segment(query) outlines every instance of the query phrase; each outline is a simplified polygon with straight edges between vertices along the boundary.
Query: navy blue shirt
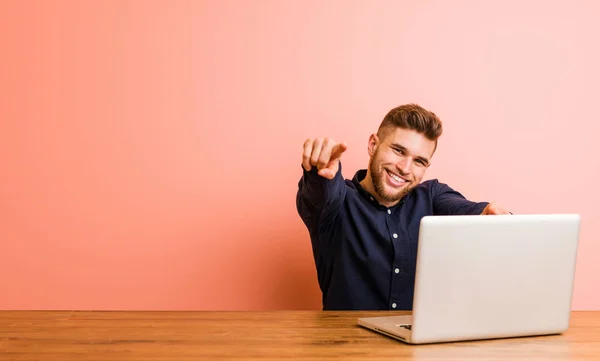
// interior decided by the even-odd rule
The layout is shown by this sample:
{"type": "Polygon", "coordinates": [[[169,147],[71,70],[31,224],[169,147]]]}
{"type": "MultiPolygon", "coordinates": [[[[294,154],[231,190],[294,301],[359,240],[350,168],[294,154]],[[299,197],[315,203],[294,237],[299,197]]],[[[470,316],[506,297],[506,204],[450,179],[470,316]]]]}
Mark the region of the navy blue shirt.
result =
{"type": "Polygon", "coordinates": [[[332,180],[318,176],[316,166],[309,171],[303,170],[303,175],[299,182],[296,202],[298,212],[310,235],[324,310],[412,310],[418,234],[421,218],[427,215],[479,215],[488,203],[468,201],[463,195],[435,179],[422,182],[412,190],[394,206],[389,208],[378,203],[359,183],[366,175],[366,170],[358,170],[352,180],[342,178],[341,168],[332,180]]]}

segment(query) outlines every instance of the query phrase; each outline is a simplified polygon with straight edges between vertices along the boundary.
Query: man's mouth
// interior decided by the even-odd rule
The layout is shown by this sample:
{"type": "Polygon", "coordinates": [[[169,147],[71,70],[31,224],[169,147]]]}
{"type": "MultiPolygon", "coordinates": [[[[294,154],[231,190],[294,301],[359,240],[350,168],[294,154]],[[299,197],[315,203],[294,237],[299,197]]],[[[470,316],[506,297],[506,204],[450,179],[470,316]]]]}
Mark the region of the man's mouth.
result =
{"type": "Polygon", "coordinates": [[[408,182],[409,181],[399,175],[386,170],[386,174],[387,173],[392,184],[396,186],[400,186],[408,182]]]}

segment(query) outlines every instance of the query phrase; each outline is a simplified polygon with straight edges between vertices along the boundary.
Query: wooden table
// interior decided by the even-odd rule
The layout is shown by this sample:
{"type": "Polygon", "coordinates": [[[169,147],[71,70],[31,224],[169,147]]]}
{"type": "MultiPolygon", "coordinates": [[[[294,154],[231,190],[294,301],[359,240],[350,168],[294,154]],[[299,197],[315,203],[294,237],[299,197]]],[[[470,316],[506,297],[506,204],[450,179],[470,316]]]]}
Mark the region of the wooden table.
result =
{"type": "Polygon", "coordinates": [[[294,358],[302,360],[493,360],[600,360],[600,312],[573,312],[570,331],[562,335],[442,344],[411,346],[362,328],[356,325],[356,317],[392,314],[400,312],[331,312],[309,311],[242,312],[59,312],[35,311],[0,311],[0,360],[197,360],[280,360],[294,358]]]}

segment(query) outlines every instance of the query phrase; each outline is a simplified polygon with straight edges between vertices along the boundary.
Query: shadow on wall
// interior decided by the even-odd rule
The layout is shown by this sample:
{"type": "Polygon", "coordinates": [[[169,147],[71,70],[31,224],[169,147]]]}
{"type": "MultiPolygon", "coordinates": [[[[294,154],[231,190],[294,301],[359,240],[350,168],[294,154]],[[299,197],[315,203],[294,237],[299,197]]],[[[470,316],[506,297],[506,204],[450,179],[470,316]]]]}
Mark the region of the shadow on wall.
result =
{"type": "Polygon", "coordinates": [[[252,254],[247,269],[252,276],[247,282],[250,287],[249,293],[253,295],[253,308],[259,309],[282,310],[305,309],[321,309],[321,295],[318,285],[310,240],[308,233],[300,221],[293,222],[290,217],[278,217],[272,216],[266,222],[257,225],[257,229],[247,240],[248,244],[254,246],[245,251],[252,254]]]}
{"type": "MultiPolygon", "coordinates": [[[[197,301],[190,307],[217,310],[318,310],[322,308],[320,290],[318,284],[310,240],[308,232],[295,212],[295,208],[288,203],[284,206],[278,201],[279,205],[269,204],[253,209],[237,210],[236,214],[247,215],[242,219],[236,219],[229,223],[233,227],[220,231],[211,241],[215,245],[211,254],[199,252],[195,262],[200,262],[200,266],[194,267],[200,272],[201,286],[195,276],[195,284],[188,283],[185,288],[194,290],[194,295],[186,294],[197,301]]],[[[214,217],[219,217],[218,212],[214,217]]]]}

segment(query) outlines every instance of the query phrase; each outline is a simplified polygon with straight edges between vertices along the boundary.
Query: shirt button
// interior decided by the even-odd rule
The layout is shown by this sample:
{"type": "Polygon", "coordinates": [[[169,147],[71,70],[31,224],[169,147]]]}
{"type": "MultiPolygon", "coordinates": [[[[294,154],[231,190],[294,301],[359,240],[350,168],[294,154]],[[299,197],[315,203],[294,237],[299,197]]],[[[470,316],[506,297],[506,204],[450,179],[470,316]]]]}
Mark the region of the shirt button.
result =
{"type": "Polygon", "coordinates": [[[398,238],[398,236],[395,232],[393,235],[393,238],[398,238]]]}
{"type": "Polygon", "coordinates": [[[397,268],[393,271],[397,274],[400,272],[399,268],[397,268]]]}
{"type": "Polygon", "coordinates": [[[396,303],[392,303],[391,307],[392,305],[392,308],[396,309],[395,308],[397,307],[396,303]]]}
{"type": "Polygon", "coordinates": [[[375,199],[372,197],[370,197],[370,200],[373,201],[375,199]]]}
{"type": "Polygon", "coordinates": [[[387,211],[388,214],[391,214],[391,210],[389,208],[387,211]]]}

